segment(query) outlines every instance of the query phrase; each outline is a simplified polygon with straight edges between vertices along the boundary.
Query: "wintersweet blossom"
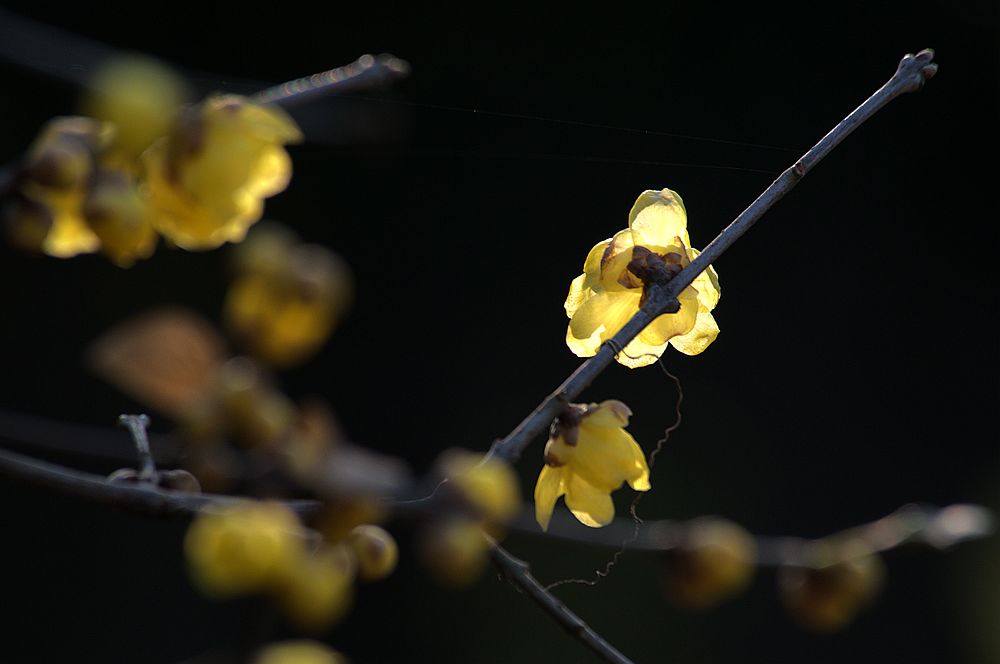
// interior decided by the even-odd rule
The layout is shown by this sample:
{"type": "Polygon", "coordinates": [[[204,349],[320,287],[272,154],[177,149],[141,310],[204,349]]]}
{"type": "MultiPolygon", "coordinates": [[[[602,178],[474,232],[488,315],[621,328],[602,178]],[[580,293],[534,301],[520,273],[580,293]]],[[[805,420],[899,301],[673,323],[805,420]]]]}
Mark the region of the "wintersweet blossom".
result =
{"type": "MultiPolygon", "coordinates": [[[[639,196],[629,214],[627,228],[592,248],[585,261],[583,273],[573,280],[564,306],[570,321],[567,332],[567,343],[572,352],[581,357],[593,356],[604,342],[613,337],[639,309],[645,298],[647,284],[636,274],[636,261],[655,260],[662,262],[669,272],[677,274],[701,253],[692,247],[687,229],[686,213],[681,196],[668,189],[659,191],[647,190],[639,196]]],[[[676,313],[660,315],[619,353],[618,362],[632,368],[652,364],[670,344],[684,354],[695,355],[705,350],[717,337],[720,329],[711,313],[720,299],[719,277],[711,265],[677,296],[681,307],[676,313]]]]}
{"type": "Polygon", "coordinates": [[[557,500],[565,495],[566,504],[577,519],[586,526],[599,527],[609,524],[614,517],[614,506],[610,495],[626,481],[635,491],[646,491],[651,488],[647,463],[643,451],[631,435],[624,430],[632,413],[628,406],[618,400],[610,400],[597,404],[572,404],[555,422],[545,450],[545,464],[539,476],[535,489],[536,519],[543,530],[547,529],[557,500]]]}
{"type": "Polygon", "coordinates": [[[149,193],[157,212],[156,225],[162,233],[180,247],[191,250],[215,248],[224,243],[241,241],[251,225],[261,218],[264,199],[285,189],[291,177],[291,161],[283,145],[300,141],[303,136],[294,122],[282,109],[253,103],[246,98],[234,95],[218,95],[183,110],[172,132],[156,142],[143,154],[149,193]]]}

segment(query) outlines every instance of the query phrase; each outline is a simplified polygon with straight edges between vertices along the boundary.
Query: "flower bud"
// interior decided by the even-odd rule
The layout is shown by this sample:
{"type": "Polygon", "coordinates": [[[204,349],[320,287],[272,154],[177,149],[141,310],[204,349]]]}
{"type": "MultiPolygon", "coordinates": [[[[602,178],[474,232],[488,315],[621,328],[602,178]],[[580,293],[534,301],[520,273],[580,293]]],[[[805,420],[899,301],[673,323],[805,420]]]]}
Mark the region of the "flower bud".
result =
{"type": "Polygon", "coordinates": [[[779,588],[784,604],[795,620],[808,629],[819,632],[831,632],[843,628],[853,620],[857,613],[870,604],[881,586],[884,575],[884,568],[881,560],[864,541],[853,539],[842,542],[822,541],[813,543],[803,552],[803,561],[811,566],[785,565],[779,569],[779,588]]]}
{"type": "Polygon", "coordinates": [[[349,537],[349,541],[358,563],[358,577],[366,581],[374,581],[383,579],[390,575],[396,567],[398,560],[398,547],[392,536],[381,527],[374,525],[359,525],[352,530],[349,537]]]}
{"type": "Polygon", "coordinates": [[[465,587],[476,581],[482,573],[487,563],[488,543],[482,531],[473,521],[462,519],[454,519],[449,521],[435,524],[424,535],[421,548],[421,557],[425,566],[435,579],[444,585],[455,588],[465,587]]]}
{"type": "Polygon", "coordinates": [[[751,578],[755,567],[756,546],[752,536],[740,526],[727,520],[715,517],[701,517],[686,524],[675,548],[669,551],[666,558],[665,590],[672,600],[681,605],[701,609],[716,605],[743,589],[751,578]]]}

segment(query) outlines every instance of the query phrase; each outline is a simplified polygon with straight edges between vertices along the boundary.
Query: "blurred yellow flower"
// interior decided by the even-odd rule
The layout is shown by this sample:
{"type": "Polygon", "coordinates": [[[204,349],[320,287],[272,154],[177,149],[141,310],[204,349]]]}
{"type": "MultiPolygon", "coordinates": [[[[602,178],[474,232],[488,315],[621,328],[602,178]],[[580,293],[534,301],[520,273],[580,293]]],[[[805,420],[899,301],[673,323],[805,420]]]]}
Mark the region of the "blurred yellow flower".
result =
{"type": "Polygon", "coordinates": [[[277,596],[286,614],[300,629],[315,633],[324,631],[344,616],[350,607],[353,596],[353,583],[356,564],[350,552],[340,545],[320,549],[315,554],[301,556],[283,580],[277,596]]]}
{"type": "Polygon", "coordinates": [[[642,450],[632,436],[622,429],[628,424],[631,411],[623,402],[609,399],[599,404],[572,404],[554,423],[552,434],[545,448],[545,462],[535,487],[536,519],[543,530],[547,530],[557,499],[564,494],[568,508],[580,522],[591,527],[602,527],[614,519],[614,505],[610,494],[627,481],[635,491],[646,491],[651,488],[647,463],[642,450]]]}
{"type": "Polygon", "coordinates": [[[66,257],[97,251],[101,242],[84,218],[83,209],[99,154],[114,136],[111,126],[83,117],[59,117],[47,123],[29,150],[18,186],[18,204],[8,208],[7,219],[11,233],[22,246],[58,257],[66,257]]]}
{"type": "Polygon", "coordinates": [[[153,141],[168,133],[175,115],[188,96],[185,82],[167,66],[154,59],[139,55],[115,57],[103,63],[90,80],[81,104],[85,115],[111,124],[117,129],[110,150],[116,166],[134,170],[136,159],[153,141]]]}
{"type": "Polygon", "coordinates": [[[345,658],[337,652],[319,642],[307,640],[291,640],[272,644],[261,650],[253,660],[253,664],[345,664],[345,658]]]}
{"type": "Polygon", "coordinates": [[[200,104],[183,108],[170,134],[154,143],[143,155],[150,196],[157,211],[156,225],[162,233],[180,247],[191,250],[210,249],[227,242],[240,242],[251,225],[260,219],[263,209],[263,199],[284,190],[291,176],[291,161],[283,145],[300,141],[302,136],[294,121],[280,108],[256,104],[243,97],[232,95],[211,96],[200,104]]]}
{"type": "Polygon", "coordinates": [[[83,208],[83,215],[90,228],[99,239],[101,251],[120,267],[130,267],[136,260],[147,258],[154,252],[158,236],[152,224],[152,211],[146,198],[140,194],[132,175],[124,169],[99,168],[95,174],[83,208]]]}
{"type": "Polygon", "coordinates": [[[296,571],[305,557],[304,546],[305,533],[298,519],[292,511],[277,503],[248,501],[199,515],[187,532],[184,545],[190,571],[195,583],[205,594],[218,597],[233,596],[273,589],[282,586],[296,571]]]}
{"type": "Polygon", "coordinates": [[[299,243],[295,237],[269,224],[267,228],[256,229],[238,250],[236,264],[239,273],[228,290],[224,306],[224,317],[228,327],[247,350],[260,360],[273,366],[285,367],[299,363],[318,351],[328,338],[352,299],[353,283],[349,269],[339,257],[327,249],[318,245],[299,243]]]}
{"type": "Polygon", "coordinates": [[[504,524],[516,515],[521,505],[520,490],[517,476],[509,464],[499,458],[492,457],[484,461],[483,455],[459,449],[451,449],[444,452],[437,464],[441,472],[456,489],[466,503],[489,524],[504,524]]]}
{"type": "MultiPolygon", "coordinates": [[[[613,337],[638,310],[644,300],[646,284],[629,267],[635,267],[635,261],[659,260],[675,275],[700,253],[690,246],[685,208],[679,195],[667,188],[660,191],[647,190],[639,196],[629,214],[629,227],[593,247],[585,261],[583,274],[574,279],[564,305],[570,320],[567,332],[567,343],[572,352],[581,357],[593,356],[604,342],[613,337]]],[[[680,311],[659,316],[628,344],[617,359],[623,365],[634,368],[651,364],[662,354],[668,344],[688,355],[700,354],[718,335],[719,329],[711,313],[720,298],[718,277],[714,269],[710,267],[679,295],[680,311]]]]}

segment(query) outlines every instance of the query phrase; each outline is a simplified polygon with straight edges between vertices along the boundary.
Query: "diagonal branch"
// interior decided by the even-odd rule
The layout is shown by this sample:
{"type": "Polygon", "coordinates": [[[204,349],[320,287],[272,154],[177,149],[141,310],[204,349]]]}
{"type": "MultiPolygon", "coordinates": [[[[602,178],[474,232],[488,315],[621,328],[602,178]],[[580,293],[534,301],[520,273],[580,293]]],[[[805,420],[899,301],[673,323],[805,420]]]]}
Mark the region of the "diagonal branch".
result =
{"type": "Polygon", "coordinates": [[[523,591],[555,621],[575,638],[592,650],[604,660],[612,664],[632,664],[632,661],[616,649],[551,593],[534,578],[527,563],[515,557],[495,542],[491,543],[491,556],[494,563],[506,579],[523,591]]]}
{"type": "Polygon", "coordinates": [[[677,297],[702,272],[714,262],[769,209],[783,197],[821,160],[859,126],[895,98],[903,94],[919,90],[937,71],[937,65],[932,62],[934,51],[926,49],[915,55],[908,54],[901,61],[894,75],[868,99],[846,117],[793,165],[787,169],[752,203],[712,241],[696,259],[668,282],[650,284],[646,302],[625,326],[599,349],[596,355],[588,359],[505,438],[494,443],[489,453],[515,462],[532,440],[543,433],[565,404],[574,399],[611,363],[619,349],[623,348],[651,322],[660,315],[677,311],[677,297]]]}

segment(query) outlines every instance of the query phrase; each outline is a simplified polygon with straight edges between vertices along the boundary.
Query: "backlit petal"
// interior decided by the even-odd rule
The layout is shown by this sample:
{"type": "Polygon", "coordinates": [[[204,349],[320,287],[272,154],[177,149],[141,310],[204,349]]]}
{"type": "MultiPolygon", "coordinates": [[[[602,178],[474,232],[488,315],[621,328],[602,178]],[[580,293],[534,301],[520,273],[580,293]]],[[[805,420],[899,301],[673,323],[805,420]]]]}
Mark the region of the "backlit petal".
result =
{"type": "Polygon", "coordinates": [[[636,289],[613,292],[604,292],[596,293],[580,305],[571,319],[567,332],[567,343],[573,353],[581,357],[588,357],[595,354],[602,343],[617,333],[638,309],[641,292],[636,289]]]}
{"type": "Polygon", "coordinates": [[[585,418],[580,427],[580,433],[576,451],[569,465],[573,472],[586,480],[590,485],[610,493],[621,486],[625,480],[638,490],[645,490],[649,489],[648,469],[643,452],[632,436],[621,428],[594,426],[588,422],[589,418],[585,418]]]}
{"type": "Polygon", "coordinates": [[[665,314],[658,317],[647,326],[639,335],[639,339],[644,343],[654,346],[662,345],[672,338],[686,334],[694,327],[698,313],[699,305],[696,291],[689,286],[683,290],[678,299],[680,303],[680,308],[678,312],[671,314],[665,314]]]}
{"type": "Polygon", "coordinates": [[[680,237],[686,246],[691,246],[686,226],[687,222],[686,213],[681,196],[667,188],[660,191],[650,190],[644,191],[637,199],[629,214],[629,225],[636,245],[664,247],[675,244],[674,237],[680,237]]]}
{"type": "Polygon", "coordinates": [[[712,314],[703,308],[699,311],[694,328],[686,334],[672,338],[669,343],[677,350],[688,355],[696,355],[702,352],[716,339],[720,330],[712,314]]]}
{"type": "Polygon", "coordinates": [[[584,272],[573,280],[564,305],[567,315],[572,318],[579,306],[593,294],[593,289],[600,285],[600,262],[606,248],[611,241],[610,239],[595,245],[589,253],[584,265],[584,272]]]}
{"type": "Polygon", "coordinates": [[[582,523],[590,527],[601,527],[611,522],[614,517],[614,505],[609,493],[593,486],[579,476],[571,473],[566,488],[566,501],[567,505],[576,518],[582,523]]]}
{"type": "Polygon", "coordinates": [[[543,530],[547,530],[557,499],[565,493],[564,476],[564,467],[556,468],[544,465],[537,481],[534,495],[535,501],[536,520],[543,530]]]}
{"type": "MultiPolygon", "coordinates": [[[[708,311],[712,311],[716,306],[721,296],[721,292],[718,275],[713,266],[709,266],[705,271],[698,275],[692,284],[698,292],[698,299],[702,306],[708,311]]],[[[689,258],[693,261],[701,252],[692,248],[688,248],[689,258]]]]}

